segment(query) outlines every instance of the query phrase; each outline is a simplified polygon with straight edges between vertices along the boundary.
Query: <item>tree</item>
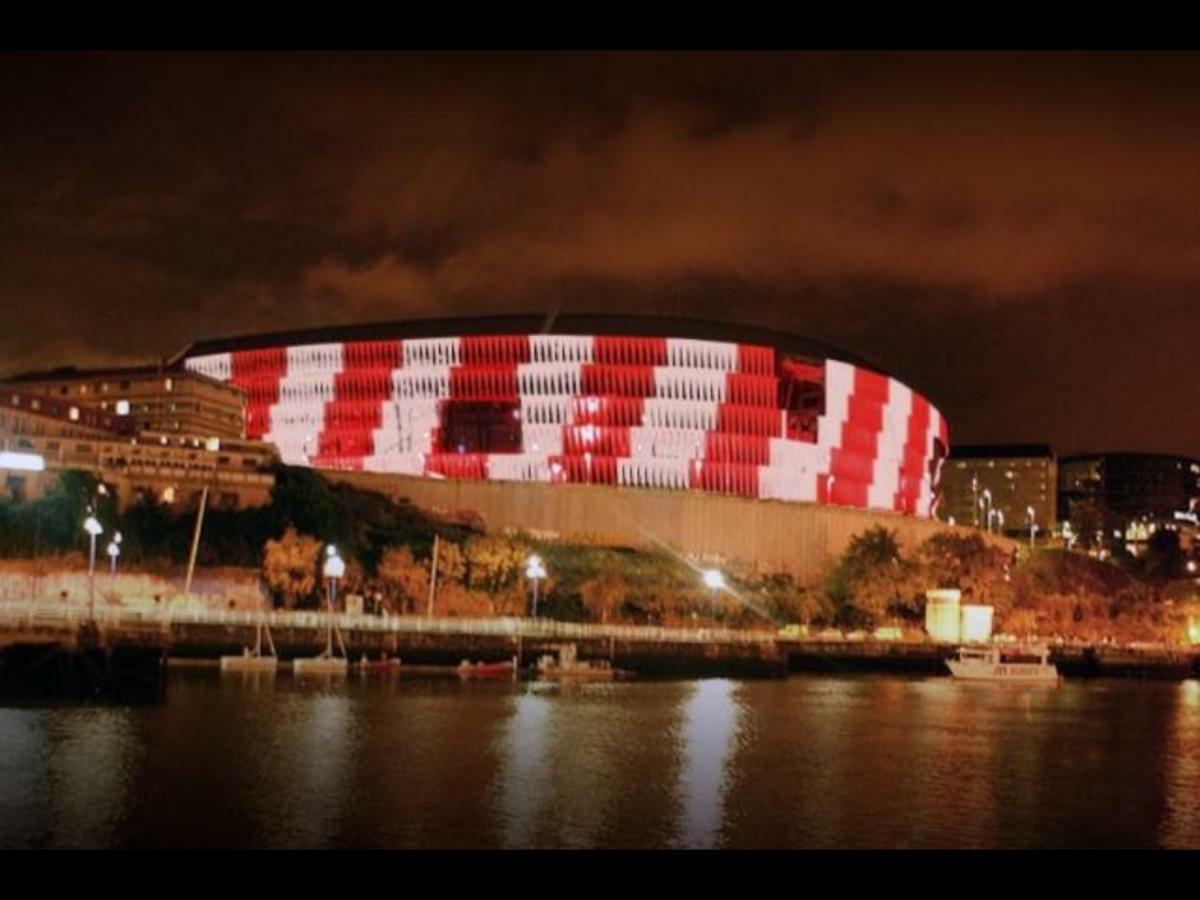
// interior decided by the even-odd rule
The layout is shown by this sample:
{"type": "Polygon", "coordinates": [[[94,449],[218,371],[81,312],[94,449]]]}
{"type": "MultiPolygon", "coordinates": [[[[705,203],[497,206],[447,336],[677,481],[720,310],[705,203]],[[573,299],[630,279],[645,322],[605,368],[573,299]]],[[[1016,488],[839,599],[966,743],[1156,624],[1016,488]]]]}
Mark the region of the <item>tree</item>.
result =
{"type": "Polygon", "coordinates": [[[1178,532],[1159,527],[1149,538],[1143,562],[1144,570],[1147,579],[1156,583],[1163,583],[1182,574],[1185,559],[1180,543],[1178,532]]]}
{"type": "Polygon", "coordinates": [[[598,576],[582,583],[579,590],[584,605],[592,619],[607,623],[610,616],[624,600],[629,587],[620,575],[610,572],[604,572],[598,576]]]}
{"type": "Polygon", "coordinates": [[[465,549],[469,586],[495,594],[514,581],[521,571],[525,561],[525,553],[522,547],[500,535],[489,535],[468,540],[465,549]]]}
{"type": "Polygon", "coordinates": [[[378,567],[378,577],[385,587],[388,599],[392,602],[392,608],[408,612],[419,611],[427,600],[429,588],[429,570],[427,562],[414,559],[411,549],[406,546],[391,548],[384,552],[378,567]]]}
{"type": "Polygon", "coordinates": [[[300,600],[311,596],[316,586],[317,566],[323,544],[311,537],[298,534],[294,528],[289,528],[279,540],[269,540],[265,543],[263,558],[263,574],[269,588],[277,595],[282,597],[287,608],[294,608],[300,600]]]}

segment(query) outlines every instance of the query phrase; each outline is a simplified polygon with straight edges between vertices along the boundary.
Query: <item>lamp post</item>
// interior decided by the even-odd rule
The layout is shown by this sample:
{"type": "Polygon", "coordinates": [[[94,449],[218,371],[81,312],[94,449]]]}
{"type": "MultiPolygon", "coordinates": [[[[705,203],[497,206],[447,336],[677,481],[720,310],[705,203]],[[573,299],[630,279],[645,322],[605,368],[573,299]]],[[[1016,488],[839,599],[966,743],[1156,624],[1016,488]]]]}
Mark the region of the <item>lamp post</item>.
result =
{"type": "Polygon", "coordinates": [[[532,618],[537,619],[538,590],[539,581],[548,574],[540,557],[533,553],[528,559],[525,573],[526,577],[532,583],[532,618]]]}
{"type": "Polygon", "coordinates": [[[345,573],[345,563],[338,554],[336,547],[331,544],[326,547],[326,559],[323,566],[323,573],[326,579],[328,612],[327,641],[326,656],[332,657],[332,632],[334,604],[336,599],[337,582],[345,573]]]}
{"type": "Polygon", "coordinates": [[[718,593],[725,585],[725,581],[721,571],[714,569],[708,569],[703,571],[702,576],[703,582],[710,590],[710,609],[711,617],[714,621],[716,617],[716,598],[718,593]]]}
{"type": "Polygon", "coordinates": [[[1002,510],[995,510],[997,526],[996,533],[999,534],[1003,534],[1004,524],[1004,515],[1002,510]]]}
{"type": "Polygon", "coordinates": [[[120,545],[122,540],[122,536],[120,532],[115,532],[113,538],[109,543],[106,550],[111,562],[110,577],[110,593],[115,593],[115,581],[117,564],[120,553],[120,545]]]}
{"type": "Polygon", "coordinates": [[[987,511],[986,520],[986,526],[988,531],[991,531],[992,515],[993,511],[992,502],[992,495],[990,489],[985,489],[982,493],[981,502],[986,504],[987,511]]]}
{"type": "Polygon", "coordinates": [[[1026,511],[1030,526],[1030,546],[1031,550],[1034,549],[1035,536],[1036,530],[1036,515],[1033,505],[1028,505],[1026,511]]]}
{"type": "Polygon", "coordinates": [[[972,473],[971,486],[972,490],[975,525],[978,528],[980,524],[979,509],[980,501],[978,491],[978,481],[977,474],[972,473]]]}
{"type": "Polygon", "coordinates": [[[95,602],[95,572],[96,540],[99,535],[103,533],[103,529],[100,523],[93,513],[89,511],[88,515],[83,524],[83,528],[88,535],[90,540],[89,563],[89,616],[94,622],[95,602]]]}

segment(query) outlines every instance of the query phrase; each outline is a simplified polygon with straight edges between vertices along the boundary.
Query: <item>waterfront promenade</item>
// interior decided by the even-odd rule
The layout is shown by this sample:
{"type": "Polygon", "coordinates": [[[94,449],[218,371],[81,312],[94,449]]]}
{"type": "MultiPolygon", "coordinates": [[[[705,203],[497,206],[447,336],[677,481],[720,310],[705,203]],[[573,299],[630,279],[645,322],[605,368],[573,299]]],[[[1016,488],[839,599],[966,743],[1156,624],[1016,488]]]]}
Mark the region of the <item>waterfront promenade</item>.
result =
{"type": "MultiPolygon", "coordinates": [[[[793,670],[890,670],[945,674],[944,660],[955,651],[953,645],[924,640],[882,640],[817,637],[784,638],[775,631],[572,623],[546,619],[494,618],[440,618],[336,614],[332,618],[351,658],[397,656],[408,663],[455,664],[462,660],[497,661],[517,657],[526,664],[545,654],[557,655],[570,645],[581,659],[605,660],[645,676],[687,675],[782,676],[793,670]]],[[[268,625],[282,659],[311,655],[324,646],[330,617],[320,611],[140,610],[121,607],[98,607],[93,625],[86,607],[76,605],[0,602],[0,655],[6,657],[38,647],[96,651],[137,650],[177,659],[212,659],[253,645],[259,623],[268,625]]],[[[1200,674],[1200,647],[1058,644],[1051,656],[1065,675],[1113,675],[1185,678],[1200,674]]]]}

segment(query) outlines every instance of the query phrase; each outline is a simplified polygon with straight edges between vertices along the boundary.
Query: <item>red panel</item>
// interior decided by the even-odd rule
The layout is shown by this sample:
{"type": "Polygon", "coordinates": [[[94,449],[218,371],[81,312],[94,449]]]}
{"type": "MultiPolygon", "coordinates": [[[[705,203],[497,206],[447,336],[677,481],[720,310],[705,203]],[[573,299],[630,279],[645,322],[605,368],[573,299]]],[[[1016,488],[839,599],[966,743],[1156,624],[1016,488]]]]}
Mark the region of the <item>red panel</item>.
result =
{"type": "Polygon", "coordinates": [[[754,345],[738,344],[737,349],[738,358],[737,371],[742,373],[762,375],[769,375],[775,373],[775,352],[773,348],[754,345]]]}
{"type": "Polygon", "coordinates": [[[737,373],[727,373],[726,378],[726,402],[736,405],[777,408],[778,394],[778,380],[772,375],[761,375],[737,373]]]}
{"type": "Polygon", "coordinates": [[[639,397],[597,396],[575,397],[572,402],[572,422],[578,425],[589,424],[616,427],[634,427],[642,424],[644,413],[644,399],[639,397]]]}
{"type": "Polygon", "coordinates": [[[501,335],[499,336],[469,336],[460,338],[461,361],[464,366],[479,366],[516,365],[530,362],[532,354],[529,337],[525,335],[501,335]]]}
{"type": "Polygon", "coordinates": [[[830,472],[835,478],[835,491],[838,482],[844,481],[860,483],[865,486],[870,484],[872,480],[874,457],[838,448],[831,448],[830,453],[830,472]]]}
{"type": "Polygon", "coordinates": [[[666,366],[668,362],[667,338],[612,337],[608,336],[596,336],[593,340],[593,360],[596,364],[618,366],[666,366]]]}
{"type": "Polygon", "coordinates": [[[452,367],[450,371],[450,397],[457,400],[480,400],[515,403],[519,400],[517,372],[515,365],[459,366],[452,367]]]}
{"type": "Polygon", "coordinates": [[[926,467],[928,457],[927,436],[931,412],[930,405],[924,397],[914,392],[912,396],[912,407],[908,420],[907,434],[900,473],[900,484],[896,494],[894,506],[897,510],[911,514],[915,512],[920,493],[920,483],[926,467]]]}
{"type": "Polygon", "coordinates": [[[625,366],[590,364],[584,364],[581,369],[581,385],[583,394],[600,396],[611,395],[626,397],[646,397],[655,395],[654,368],[649,366],[625,366]]]}
{"type": "Polygon", "coordinates": [[[390,371],[403,366],[403,343],[397,340],[349,342],[343,344],[343,369],[348,370],[383,370],[390,371]]]}
{"type": "Polygon", "coordinates": [[[480,453],[443,453],[439,454],[428,454],[425,459],[425,474],[436,474],[447,478],[463,480],[486,480],[488,474],[487,455],[480,453]]]}
{"type": "Polygon", "coordinates": [[[752,497],[757,497],[759,493],[758,474],[758,466],[723,462],[697,461],[692,462],[689,468],[689,486],[695,490],[752,497]]]}
{"type": "Polygon", "coordinates": [[[889,397],[889,381],[887,377],[875,372],[866,369],[855,367],[853,394],[865,398],[871,398],[881,402],[886,402],[889,397]]]}
{"type": "Polygon", "coordinates": [[[717,462],[759,466],[769,464],[770,451],[768,438],[739,434],[726,434],[711,432],[706,434],[705,460],[709,462],[717,462]]]}
{"type": "Polygon", "coordinates": [[[564,427],[563,432],[563,451],[565,455],[580,456],[589,453],[594,456],[617,457],[628,457],[630,453],[630,432],[628,427],[584,425],[564,427]]]}

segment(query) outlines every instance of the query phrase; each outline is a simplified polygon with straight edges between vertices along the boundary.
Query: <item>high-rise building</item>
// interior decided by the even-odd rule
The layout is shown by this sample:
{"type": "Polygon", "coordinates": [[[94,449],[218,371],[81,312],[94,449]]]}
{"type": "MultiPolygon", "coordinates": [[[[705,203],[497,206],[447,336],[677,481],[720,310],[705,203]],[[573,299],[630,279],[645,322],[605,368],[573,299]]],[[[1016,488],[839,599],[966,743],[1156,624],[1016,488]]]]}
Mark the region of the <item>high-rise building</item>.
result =
{"type": "Polygon", "coordinates": [[[1028,536],[1032,525],[1038,535],[1047,534],[1054,528],[1057,514],[1057,483],[1055,458],[1050,446],[1038,444],[1007,445],[955,445],[942,470],[941,497],[937,507],[938,518],[961,525],[972,525],[1015,536],[1028,536]]]}

